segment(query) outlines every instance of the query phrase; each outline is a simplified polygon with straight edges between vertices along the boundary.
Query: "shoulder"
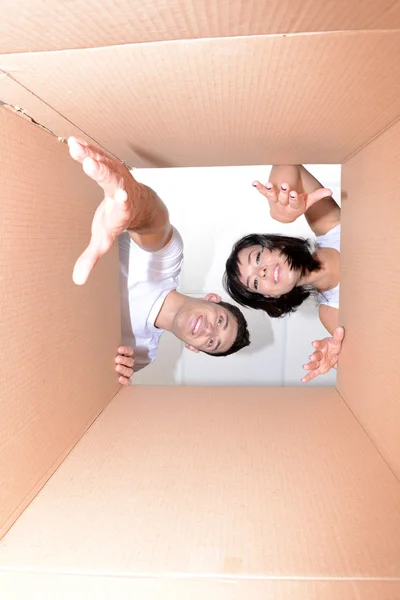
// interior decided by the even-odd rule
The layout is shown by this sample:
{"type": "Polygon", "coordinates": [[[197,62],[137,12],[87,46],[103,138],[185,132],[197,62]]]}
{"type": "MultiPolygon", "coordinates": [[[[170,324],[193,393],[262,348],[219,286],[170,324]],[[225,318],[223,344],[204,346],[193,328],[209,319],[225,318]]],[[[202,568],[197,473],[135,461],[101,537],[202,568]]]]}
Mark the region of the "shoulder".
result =
{"type": "Polygon", "coordinates": [[[170,239],[166,245],[161,249],[156,252],[157,255],[159,253],[165,255],[179,254],[183,254],[183,247],[184,247],[182,238],[179,232],[176,228],[172,226],[172,234],[170,239]]]}
{"type": "Polygon", "coordinates": [[[341,224],[339,224],[334,227],[324,234],[316,237],[316,244],[320,247],[324,247],[333,248],[340,251],[341,224]]]}

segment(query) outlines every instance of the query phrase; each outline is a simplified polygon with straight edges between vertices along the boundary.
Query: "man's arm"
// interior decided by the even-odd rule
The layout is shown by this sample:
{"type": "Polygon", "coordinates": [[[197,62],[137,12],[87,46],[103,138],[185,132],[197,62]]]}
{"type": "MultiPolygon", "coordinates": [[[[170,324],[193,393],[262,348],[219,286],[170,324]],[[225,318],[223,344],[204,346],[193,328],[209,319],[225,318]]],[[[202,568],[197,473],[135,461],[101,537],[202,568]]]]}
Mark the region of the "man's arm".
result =
{"type": "Polygon", "coordinates": [[[82,165],[83,171],[97,183],[104,190],[104,198],[95,213],[92,224],[91,240],[88,247],[77,261],[74,269],[73,278],[76,284],[84,284],[98,259],[110,249],[115,239],[126,230],[137,244],[148,251],[155,251],[164,247],[169,241],[172,235],[172,230],[167,209],[157,195],[148,187],[137,182],[126,167],[117,159],[108,155],[104,151],[76,138],[69,138],[68,143],[71,157],[82,165]]]}
{"type": "Polygon", "coordinates": [[[340,223],[340,208],[331,196],[331,190],[325,188],[301,165],[286,165],[278,166],[274,165],[271,170],[269,180],[266,186],[257,181],[253,184],[268,200],[272,217],[280,222],[289,223],[295,221],[300,215],[304,214],[310,227],[316,235],[323,235],[340,223]]]}
{"type": "Polygon", "coordinates": [[[139,183],[134,180],[137,185],[137,192],[132,199],[133,203],[133,211],[136,215],[127,228],[129,234],[136,244],[146,250],[151,252],[159,250],[165,246],[170,240],[172,236],[172,227],[169,220],[169,214],[165,205],[154,191],[149,187],[139,183]]]}

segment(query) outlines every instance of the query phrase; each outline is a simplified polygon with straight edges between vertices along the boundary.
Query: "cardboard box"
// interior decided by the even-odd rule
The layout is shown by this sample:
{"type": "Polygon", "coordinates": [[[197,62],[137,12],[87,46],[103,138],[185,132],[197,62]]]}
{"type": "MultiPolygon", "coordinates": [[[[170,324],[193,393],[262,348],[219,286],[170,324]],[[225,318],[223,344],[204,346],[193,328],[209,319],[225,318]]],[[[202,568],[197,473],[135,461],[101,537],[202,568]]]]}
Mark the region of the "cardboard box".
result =
{"type": "Polygon", "coordinates": [[[325,599],[400,599],[400,464],[399,273],[398,253],[400,168],[400,2],[201,2],[157,0],[148,5],[139,2],[53,3],[3,2],[0,29],[0,120],[1,195],[0,432],[0,596],[6,599],[112,598],[325,599]],[[68,157],[67,147],[56,139],[75,134],[94,140],[132,166],[160,166],[340,162],[343,166],[341,281],[341,320],[347,330],[336,388],[118,388],[112,368],[112,355],[119,341],[118,270],[115,250],[102,260],[84,288],[74,287],[71,278],[72,265],[86,243],[99,192],[68,157]],[[5,105],[22,107],[34,120],[57,135],[50,133],[5,105]]]}

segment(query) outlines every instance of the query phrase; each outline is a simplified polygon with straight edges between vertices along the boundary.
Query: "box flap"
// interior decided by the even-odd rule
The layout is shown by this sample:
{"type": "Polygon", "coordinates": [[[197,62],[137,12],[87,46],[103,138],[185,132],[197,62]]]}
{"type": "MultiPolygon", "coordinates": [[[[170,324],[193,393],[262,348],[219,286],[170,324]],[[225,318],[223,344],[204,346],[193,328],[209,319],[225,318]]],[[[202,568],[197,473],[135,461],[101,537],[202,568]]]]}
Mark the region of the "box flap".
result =
{"type": "Polygon", "coordinates": [[[253,579],[346,579],[394,578],[399,576],[400,541],[397,528],[400,517],[400,488],[399,483],[334,388],[231,388],[161,387],[151,386],[121,390],[0,544],[0,566],[4,569],[130,577],[253,579]]]}
{"type": "Polygon", "coordinates": [[[253,0],[201,0],[154,0],[144,3],[139,0],[102,0],[100,11],[98,2],[74,0],[73,4],[67,1],[47,2],[35,0],[34,11],[30,0],[2,0],[2,18],[0,22],[0,53],[42,51],[185,39],[318,31],[379,29],[394,29],[400,27],[400,4],[391,0],[352,0],[271,0],[264,2],[253,0]]]}
{"type": "Polygon", "coordinates": [[[358,32],[310,35],[249,37],[170,42],[159,44],[141,44],[97,49],[0,56],[0,67],[77,127],[132,166],[191,166],[290,163],[340,163],[399,117],[400,77],[400,31],[394,32],[358,32]]]}

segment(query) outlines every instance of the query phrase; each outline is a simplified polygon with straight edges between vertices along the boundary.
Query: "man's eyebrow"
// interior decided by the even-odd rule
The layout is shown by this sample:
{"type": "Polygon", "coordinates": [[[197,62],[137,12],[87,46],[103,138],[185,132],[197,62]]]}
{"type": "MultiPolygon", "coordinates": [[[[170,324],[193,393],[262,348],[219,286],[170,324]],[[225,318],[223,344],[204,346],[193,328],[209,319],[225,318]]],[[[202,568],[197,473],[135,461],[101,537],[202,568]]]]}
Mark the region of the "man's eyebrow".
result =
{"type": "Polygon", "coordinates": [[[229,318],[227,313],[226,315],[226,322],[223,328],[223,330],[226,330],[229,323],[229,318]]]}

